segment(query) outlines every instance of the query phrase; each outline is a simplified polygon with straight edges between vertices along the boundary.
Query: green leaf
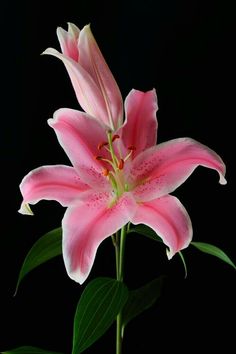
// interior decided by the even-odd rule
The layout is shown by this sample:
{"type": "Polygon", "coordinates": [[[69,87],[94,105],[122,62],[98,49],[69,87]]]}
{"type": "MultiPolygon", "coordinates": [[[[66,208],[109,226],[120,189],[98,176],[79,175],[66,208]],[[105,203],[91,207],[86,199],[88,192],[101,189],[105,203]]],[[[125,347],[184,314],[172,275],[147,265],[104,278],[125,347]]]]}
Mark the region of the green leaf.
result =
{"type": "Polygon", "coordinates": [[[185,275],[184,277],[186,280],[187,276],[187,268],[186,264],[185,259],[182,252],[180,250],[178,253],[181,259],[184,269],[185,275]]]}
{"type": "Polygon", "coordinates": [[[23,346],[11,350],[5,351],[7,352],[2,352],[2,354],[16,354],[14,353],[21,354],[62,354],[62,353],[40,349],[40,348],[28,346],[23,346]]]}
{"type": "Polygon", "coordinates": [[[87,285],[81,296],[76,312],[74,322],[73,349],[72,354],[78,354],[82,352],[102,336],[111,325],[123,307],[128,298],[128,289],[123,283],[111,278],[96,278],[87,285]]]}
{"type": "Polygon", "coordinates": [[[129,294],[128,300],[125,305],[122,311],[122,331],[123,331],[128,322],[140,314],[144,311],[152,306],[160,296],[162,291],[164,276],[160,276],[143,286],[135,290],[130,291],[129,294]]]}
{"type": "Polygon", "coordinates": [[[162,242],[162,239],[158,236],[154,230],[146,225],[142,224],[141,224],[134,226],[133,224],[132,227],[128,232],[129,233],[133,233],[133,232],[146,236],[151,239],[160,242],[162,242]]]}
{"type": "Polygon", "coordinates": [[[33,246],[28,253],[24,261],[19,274],[15,294],[16,294],[20,283],[25,276],[27,274],[35,268],[49,260],[61,254],[62,252],[62,231],[61,227],[53,230],[47,233],[38,240],[33,246]]]}
{"type": "Polygon", "coordinates": [[[199,242],[191,242],[191,244],[199,250],[203,252],[214,256],[217,257],[223,261],[230,265],[235,269],[236,269],[236,267],[235,265],[229,257],[219,248],[213,245],[207,243],[199,242]]]}

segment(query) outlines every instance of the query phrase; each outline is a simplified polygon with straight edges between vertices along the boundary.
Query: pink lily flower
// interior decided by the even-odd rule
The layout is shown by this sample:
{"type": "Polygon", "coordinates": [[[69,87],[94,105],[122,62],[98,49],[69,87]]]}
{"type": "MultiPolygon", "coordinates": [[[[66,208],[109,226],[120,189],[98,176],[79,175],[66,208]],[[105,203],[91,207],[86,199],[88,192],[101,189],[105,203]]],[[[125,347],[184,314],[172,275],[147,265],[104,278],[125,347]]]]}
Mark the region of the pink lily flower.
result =
{"type": "MultiPolygon", "coordinates": [[[[157,105],[157,99],[155,89],[144,93],[133,89],[125,100],[126,121],[117,134],[106,128],[101,120],[97,120],[89,114],[74,110],[64,108],[55,112],[53,118],[48,120],[48,125],[54,129],[59,142],[71,161],[73,167],[61,165],[39,167],[25,176],[20,186],[23,197],[20,213],[31,214],[29,204],[35,204],[42,199],[58,201],[61,205],[67,208],[62,221],[63,237],[63,256],[68,275],[77,282],[82,284],[88,276],[92,267],[98,247],[103,240],[115,233],[125,225],[130,222],[134,224],[145,224],[152,228],[162,239],[164,243],[168,248],[167,254],[169,259],[177,252],[187,247],[192,239],[192,227],[190,218],[184,207],[178,199],[170,194],[188,178],[198,165],[218,171],[220,177],[219,182],[225,184],[225,166],[221,158],[213,151],[204,145],[190,138],[183,138],[175,139],[156,145],[157,123],[156,117],[157,105]]],[[[71,43],[68,40],[65,51],[76,54],[72,49],[71,43]]]]}
{"type": "Polygon", "coordinates": [[[78,27],[71,23],[68,23],[68,32],[61,28],[57,28],[57,35],[61,47],[62,53],[50,47],[42,53],[52,55],[62,60],[67,70],[76,94],[79,103],[85,112],[99,120],[103,123],[110,129],[114,131],[121,126],[123,119],[123,103],[121,94],[117,84],[100,50],[92,33],[89,25],[87,25],[80,31],[78,27]]]}

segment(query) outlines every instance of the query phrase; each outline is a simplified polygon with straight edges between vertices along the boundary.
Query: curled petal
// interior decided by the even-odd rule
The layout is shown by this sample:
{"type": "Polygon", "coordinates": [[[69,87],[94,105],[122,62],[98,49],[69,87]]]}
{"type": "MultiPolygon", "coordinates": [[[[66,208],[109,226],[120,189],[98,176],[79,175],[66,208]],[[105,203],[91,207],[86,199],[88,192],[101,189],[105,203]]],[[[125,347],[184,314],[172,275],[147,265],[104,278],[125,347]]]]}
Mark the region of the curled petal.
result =
{"type": "Polygon", "coordinates": [[[183,206],[177,198],[170,195],[169,195],[147,202],[141,203],[139,204],[135,214],[131,220],[132,224],[137,224],[142,223],[147,225],[153,229],[162,239],[169,249],[166,254],[170,260],[174,254],[187,247],[191,241],[192,237],[192,228],[191,221],[187,212],[183,206]]]}
{"type": "Polygon", "coordinates": [[[133,192],[136,199],[142,201],[146,201],[154,199],[170,193],[172,192],[184,182],[199,165],[218,171],[220,177],[219,182],[221,184],[226,184],[225,175],[225,166],[221,158],[212,150],[206,146],[190,138],[181,138],[179,139],[174,139],[158,145],[145,151],[136,157],[130,170],[129,184],[133,187],[134,191],[133,192]]]}
{"type": "Polygon", "coordinates": [[[156,144],[157,134],[157,122],[156,113],[158,109],[156,92],[155,89],[147,92],[143,92],[132,89],[125,101],[126,122],[122,128],[121,131],[122,138],[124,143],[127,148],[130,146],[136,147],[132,155],[133,158],[146,149],[156,144]]]}
{"type": "Polygon", "coordinates": [[[66,56],[67,56],[76,61],[78,61],[79,58],[78,41],[80,31],[78,27],[73,24],[69,23],[68,24],[68,32],[63,29],[64,28],[58,27],[57,30],[57,34],[59,42],[61,47],[62,53],[66,56]]]}
{"type": "Polygon", "coordinates": [[[28,204],[35,204],[41,200],[53,200],[58,201],[61,205],[66,206],[73,204],[73,202],[79,198],[81,193],[89,190],[91,188],[83,182],[82,182],[80,178],[73,167],[61,165],[55,165],[53,166],[46,166],[40,167],[32,171],[24,177],[20,185],[20,189],[23,197],[23,201],[19,212],[23,214],[30,214],[30,210],[28,204]]]}
{"type": "Polygon", "coordinates": [[[111,204],[112,200],[112,195],[107,193],[95,193],[91,194],[88,194],[87,199],[76,206],[69,207],[66,212],[62,223],[63,231],[63,253],[65,264],[68,274],[72,279],[81,284],[85,281],[89,274],[93,264],[98,247],[103,240],[116,232],[129,221],[131,216],[135,212],[136,204],[131,195],[126,192],[115,204],[111,204]]]}
{"type": "Polygon", "coordinates": [[[54,130],[57,136],[59,142],[68,156],[73,165],[82,179],[83,180],[90,185],[94,185],[98,189],[106,188],[109,184],[106,178],[102,174],[102,165],[101,161],[96,160],[95,157],[98,153],[97,147],[99,142],[106,140],[106,135],[104,127],[96,120],[84,113],[75,110],[63,108],[55,112],[53,119],[49,119],[48,123],[54,130]]]}
{"type": "Polygon", "coordinates": [[[41,54],[45,54],[52,55],[60,59],[64,64],[66,68],[70,78],[76,95],[79,103],[86,113],[87,113],[104,123],[107,127],[111,128],[109,119],[107,115],[107,107],[102,94],[96,83],[90,75],[80,64],[76,62],[72,59],[60,53],[56,50],[52,48],[49,48],[41,54]]]}
{"type": "Polygon", "coordinates": [[[79,38],[79,62],[84,69],[90,74],[100,91],[103,97],[104,103],[106,107],[107,113],[107,120],[109,121],[109,125],[112,130],[119,128],[121,126],[123,118],[123,104],[121,94],[118,86],[103,56],[92,33],[89,24],[81,30],[79,38]]]}

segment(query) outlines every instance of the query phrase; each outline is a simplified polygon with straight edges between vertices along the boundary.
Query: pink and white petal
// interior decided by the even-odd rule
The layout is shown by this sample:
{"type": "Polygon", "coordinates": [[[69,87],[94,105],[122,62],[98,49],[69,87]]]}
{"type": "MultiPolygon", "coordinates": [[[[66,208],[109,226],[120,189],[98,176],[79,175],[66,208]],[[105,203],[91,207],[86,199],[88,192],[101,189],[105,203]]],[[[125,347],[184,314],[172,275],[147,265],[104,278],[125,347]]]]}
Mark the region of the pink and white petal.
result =
{"type": "Polygon", "coordinates": [[[30,209],[27,205],[30,204],[35,204],[41,200],[54,200],[59,202],[62,206],[66,206],[70,205],[79,198],[82,192],[86,192],[91,189],[86,183],[82,182],[74,168],[72,167],[61,165],[52,165],[39,167],[33,170],[24,177],[20,185],[20,189],[23,197],[23,201],[19,212],[23,214],[31,214],[30,209]]]}
{"type": "Polygon", "coordinates": [[[144,201],[151,200],[172,192],[184,182],[198,166],[203,166],[217,171],[220,177],[219,182],[221,184],[226,184],[225,175],[226,168],[224,163],[220,157],[212,150],[206,146],[190,138],[180,138],[171,140],[148,149],[136,157],[131,168],[128,183],[131,189],[133,188],[135,197],[139,200],[144,201]]]}
{"type": "Polygon", "coordinates": [[[133,193],[134,196],[137,201],[149,201],[154,199],[159,198],[172,192],[173,191],[186,180],[186,176],[190,176],[196,167],[197,166],[190,166],[188,167],[179,165],[181,166],[176,166],[179,179],[177,179],[177,173],[169,173],[157,174],[157,176],[148,178],[142,182],[141,182],[134,188],[133,193]]]}
{"type": "Polygon", "coordinates": [[[82,112],[70,109],[63,108],[56,111],[53,118],[48,120],[48,124],[53,128],[57,136],[59,142],[68,156],[71,162],[83,180],[90,185],[94,186],[98,189],[107,187],[109,183],[102,173],[104,166],[103,162],[96,160],[95,156],[99,155],[98,144],[106,140],[106,135],[104,127],[97,120],[82,112]]]}
{"type": "Polygon", "coordinates": [[[79,62],[81,65],[91,76],[102,94],[107,111],[107,117],[111,129],[114,130],[118,128],[122,125],[123,117],[123,103],[120,91],[118,86],[102,54],[92,33],[89,24],[81,30],[78,44],[80,56],[79,57],[79,62]]]}
{"type": "Polygon", "coordinates": [[[93,189],[99,191],[112,191],[112,187],[108,180],[109,179],[104,176],[103,172],[106,167],[104,169],[102,166],[99,172],[94,166],[90,166],[80,165],[77,170],[78,173],[82,180],[88,184],[93,189]]]}
{"type": "Polygon", "coordinates": [[[152,228],[162,239],[169,249],[167,253],[168,258],[171,259],[175,253],[180,251],[188,246],[192,239],[192,226],[190,218],[186,210],[179,200],[175,196],[168,195],[148,202],[138,204],[138,207],[135,214],[130,221],[134,224],[138,224],[142,223],[152,228]]]}
{"type": "Polygon", "coordinates": [[[157,136],[157,120],[156,113],[158,109],[156,92],[155,89],[147,92],[138,91],[133,89],[126,98],[125,103],[126,121],[124,125],[121,130],[121,136],[124,143],[126,147],[133,146],[136,148],[132,155],[133,158],[146,149],[156,144],[157,136]]]}
{"type": "Polygon", "coordinates": [[[47,48],[42,54],[52,55],[60,59],[64,64],[66,68],[70,78],[77,98],[79,103],[85,112],[89,114],[98,120],[102,122],[108,127],[110,128],[110,123],[107,116],[107,108],[100,90],[97,86],[93,79],[90,75],[80,64],[76,62],[72,59],[60,53],[56,50],[52,48],[47,48]]]}
{"type": "MultiPolygon", "coordinates": [[[[64,55],[69,57],[75,61],[77,62],[79,57],[78,44],[79,32],[73,31],[71,27],[67,26],[69,27],[68,32],[63,29],[64,28],[58,27],[57,30],[57,35],[60,45],[62,52],[64,55]]],[[[76,28],[79,30],[77,27],[76,28]]]]}
{"type": "Polygon", "coordinates": [[[116,232],[127,223],[135,212],[136,204],[131,194],[126,193],[115,203],[112,204],[112,195],[108,193],[95,193],[89,196],[86,201],[82,202],[76,206],[69,207],[66,212],[62,222],[63,234],[63,253],[65,265],[69,276],[74,280],[82,284],[88,276],[92,267],[98,247],[102,241],[116,232]]]}

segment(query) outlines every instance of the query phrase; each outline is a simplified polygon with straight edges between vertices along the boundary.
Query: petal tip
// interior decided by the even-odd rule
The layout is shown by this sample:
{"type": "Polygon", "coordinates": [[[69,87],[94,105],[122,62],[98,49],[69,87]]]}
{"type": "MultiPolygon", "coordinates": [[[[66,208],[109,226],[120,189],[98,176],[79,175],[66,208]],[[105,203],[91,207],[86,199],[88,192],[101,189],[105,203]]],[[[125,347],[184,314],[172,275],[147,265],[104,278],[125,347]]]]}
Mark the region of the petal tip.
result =
{"type": "Polygon", "coordinates": [[[90,23],[86,25],[83,27],[83,32],[88,36],[92,36],[93,38],[93,35],[91,29],[91,24],[90,23]]]}
{"type": "Polygon", "coordinates": [[[64,258],[66,268],[67,272],[67,273],[70,278],[71,279],[77,283],[79,283],[81,285],[85,282],[88,276],[88,275],[82,273],[80,269],[74,270],[75,271],[70,270],[69,262],[64,258]]]}
{"type": "Polygon", "coordinates": [[[62,27],[58,27],[56,28],[56,32],[59,42],[64,38],[62,37],[66,37],[67,33],[62,27]]]}
{"type": "Polygon", "coordinates": [[[47,48],[46,50],[41,53],[41,55],[53,55],[58,54],[58,51],[56,49],[52,48],[47,48]]]}
{"type": "Polygon", "coordinates": [[[47,49],[43,51],[40,55],[50,55],[50,51],[48,50],[51,48],[47,48],[47,49]]]}
{"type": "Polygon", "coordinates": [[[173,258],[174,254],[175,253],[168,248],[166,248],[166,252],[168,260],[171,260],[173,258]]]}
{"type": "Polygon", "coordinates": [[[88,24],[84,26],[84,29],[88,30],[86,29],[90,30],[91,26],[91,24],[89,22],[88,24]]]}
{"type": "Polygon", "coordinates": [[[23,202],[19,210],[17,211],[20,213],[24,215],[34,215],[34,214],[31,209],[28,203],[25,203],[23,202]]]}
{"type": "Polygon", "coordinates": [[[56,29],[56,30],[57,35],[59,31],[60,34],[62,32],[66,32],[62,27],[58,26],[56,29]]]}
{"type": "Polygon", "coordinates": [[[68,28],[68,33],[70,33],[74,38],[78,38],[80,33],[80,29],[74,24],[70,22],[67,22],[68,28]]]}
{"type": "Polygon", "coordinates": [[[225,178],[223,174],[220,174],[219,184],[220,183],[222,185],[226,185],[227,184],[227,180],[225,178]]]}
{"type": "Polygon", "coordinates": [[[54,118],[49,118],[47,121],[47,122],[50,127],[54,127],[53,126],[55,122],[56,117],[54,118]]]}

